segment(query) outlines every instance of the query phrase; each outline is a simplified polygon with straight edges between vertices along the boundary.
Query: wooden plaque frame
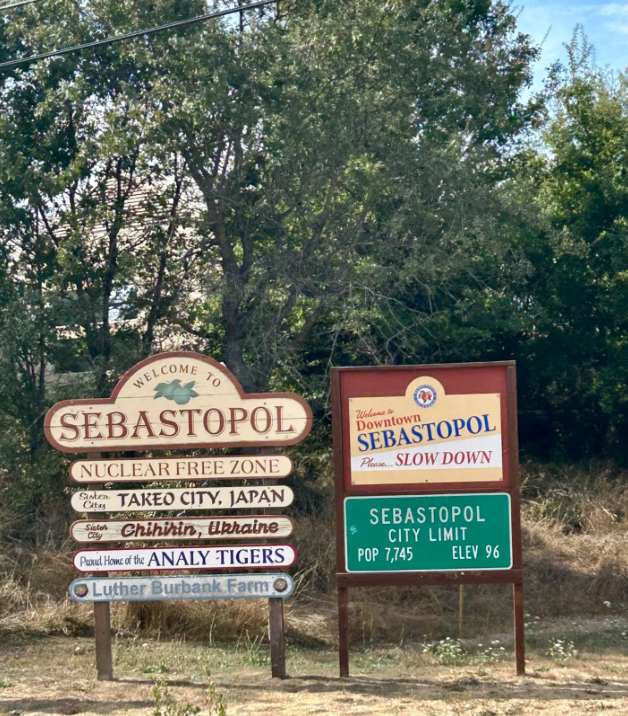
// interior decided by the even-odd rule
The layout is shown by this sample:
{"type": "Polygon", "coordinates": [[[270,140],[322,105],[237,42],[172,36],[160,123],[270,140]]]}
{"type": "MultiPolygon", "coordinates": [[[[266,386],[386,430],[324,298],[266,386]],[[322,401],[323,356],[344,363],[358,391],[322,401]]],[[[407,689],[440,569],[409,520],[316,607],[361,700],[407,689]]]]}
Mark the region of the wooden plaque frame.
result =
{"type": "Polygon", "coordinates": [[[519,676],[525,672],[523,589],[516,389],[516,369],[514,361],[481,363],[369,367],[343,367],[331,369],[331,388],[334,455],[338,612],[339,616],[339,655],[340,677],[349,676],[348,619],[349,587],[487,584],[513,584],[516,671],[519,676]],[[432,483],[377,485],[351,485],[348,398],[404,395],[407,385],[414,379],[427,373],[438,380],[448,394],[500,393],[501,399],[501,423],[503,480],[488,482],[432,483]],[[345,539],[344,506],[345,497],[356,495],[400,495],[437,493],[450,494],[474,492],[507,492],[511,499],[513,565],[511,569],[496,571],[369,573],[350,573],[346,571],[344,543],[345,539]]]}

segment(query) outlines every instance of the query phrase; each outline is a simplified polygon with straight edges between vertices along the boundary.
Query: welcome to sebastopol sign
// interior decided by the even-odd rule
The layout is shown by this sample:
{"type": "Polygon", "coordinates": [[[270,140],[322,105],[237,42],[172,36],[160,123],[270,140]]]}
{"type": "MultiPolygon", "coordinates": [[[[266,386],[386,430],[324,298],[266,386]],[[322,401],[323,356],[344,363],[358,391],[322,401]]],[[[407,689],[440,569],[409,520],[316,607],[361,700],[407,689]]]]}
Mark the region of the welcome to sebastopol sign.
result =
{"type": "Polygon", "coordinates": [[[311,430],[312,414],[306,402],[296,394],[284,393],[246,394],[232,374],[223,366],[210,358],[191,353],[168,353],[148,358],[126,374],[116,386],[110,398],[62,401],[51,408],[45,419],[46,437],[53,446],[62,451],[71,453],[128,450],[174,449],[179,448],[294,445],[303,439],[311,430]]]}

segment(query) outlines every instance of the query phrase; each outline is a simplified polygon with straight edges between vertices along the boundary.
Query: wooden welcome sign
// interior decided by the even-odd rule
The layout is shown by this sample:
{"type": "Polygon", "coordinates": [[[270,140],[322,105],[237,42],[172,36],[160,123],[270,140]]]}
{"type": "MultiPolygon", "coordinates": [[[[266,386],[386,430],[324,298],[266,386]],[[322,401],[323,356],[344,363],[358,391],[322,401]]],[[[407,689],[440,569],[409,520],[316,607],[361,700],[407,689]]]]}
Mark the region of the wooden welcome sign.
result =
{"type": "Polygon", "coordinates": [[[348,676],[348,591],[349,587],[505,583],[514,585],[516,672],[524,673],[522,570],[515,369],[514,362],[449,365],[342,368],[332,370],[332,408],[334,439],[338,593],[341,676],[348,676]]]}
{"type": "Polygon", "coordinates": [[[291,535],[294,523],[287,517],[266,514],[187,516],[184,512],[279,508],[292,504],[292,489],[276,481],[289,475],[293,464],[287,456],[271,454],[273,446],[291,446],[302,440],[312,428],[312,413],[306,402],[297,395],[286,393],[245,394],[236,378],[221,363],[196,353],[181,352],[156,355],[137,364],[117,384],[110,398],[67,400],[54,405],[45,418],[45,435],[51,444],[65,453],[99,453],[71,464],[70,476],[83,487],[72,495],[72,507],[88,517],[73,524],[70,532],[77,542],[98,542],[98,548],[78,550],[73,559],[76,571],[93,575],[74,580],[69,593],[74,601],[94,603],[96,656],[99,680],[113,679],[109,602],[116,601],[200,599],[268,598],[272,676],[285,677],[285,632],[282,599],[291,594],[295,586],[291,576],[275,571],[293,565],[297,551],[290,545],[269,542],[291,535]],[[181,457],[144,457],[103,459],[100,453],[112,451],[168,450],[237,447],[260,448],[260,454],[181,457]],[[176,481],[252,480],[259,484],[243,486],[125,489],[100,489],[101,484],[176,481]],[[146,542],[167,540],[197,542],[188,546],[150,546],[109,547],[110,543],[146,542]],[[109,572],[161,572],[165,570],[180,572],[177,577],[110,577],[109,572]],[[229,571],[237,569],[251,570],[270,569],[272,574],[190,575],[191,571],[229,571]],[[135,519],[124,517],[126,513],[167,512],[170,516],[135,519]],[[263,540],[261,544],[233,544],[253,539],[263,540]],[[206,540],[228,544],[198,544],[206,540]],[[123,513],[108,519],[105,513],[123,513]]]}
{"type": "Polygon", "coordinates": [[[245,394],[236,378],[222,365],[209,357],[182,352],[157,355],[140,362],[119,381],[109,399],[68,400],[55,404],[45,418],[45,434],[50,443],[59,450],[70,453],[121,450],[158,450],[207,447],[266,446],[289,446],[300,442],[311,430],[312,414],[306,402],[297,395],[285,393],[245,394]]]}

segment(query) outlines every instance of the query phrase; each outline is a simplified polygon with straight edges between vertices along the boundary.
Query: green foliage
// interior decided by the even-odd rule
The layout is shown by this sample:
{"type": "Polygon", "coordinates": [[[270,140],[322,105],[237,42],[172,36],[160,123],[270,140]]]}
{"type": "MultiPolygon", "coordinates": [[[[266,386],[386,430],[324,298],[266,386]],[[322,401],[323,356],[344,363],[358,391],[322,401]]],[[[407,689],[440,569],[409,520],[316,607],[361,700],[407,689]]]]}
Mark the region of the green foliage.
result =
{"type": "Polygon", "coordinates": [[[247,630],[243,639],[239,638],[236,644],[236,652],[242,651],[242,657],[243,663],[251,665],[266,665],[270,663],[270,656],[268,648],[263,645],[263,640],[261,635],[255,636],[252,640],[247,630]]]}
{"type": "MultiPolygon", "coordinates": [[[[500,183],[495,185],[497,168],[460,182],[481,211],[476,215],[461,209],[445,223],[454,227],[458,215],[470,223],[466,233],[456,233],[457,248],[450,254],[461,259],[460,271],[453,260],[435,262],[435,251],[426,251],[417,261],[405,263],[409,270],[395,272],[389,289],[378,296],[366,289],[360,297],[365,317],[361,323],[352,312],[352,323],[339,342],[346,362],[433,362],[517,359],[520,437],[524,454],[549,460],[576,460],[604,456],[624,463],[628,458],[628,356],[626,267],[628,263],[628,85],[625,74],[612,75],[594,66],[593,51],[580,27],[567,48],[568,63],[551,68],[543,95],[545,110],[534,119],[534,128],[521,135],[512,152],[499,163],[500,183]]],[[[452,157],[453,172],[463,172],[465,163],[452,157]]]]}
{"type": "MultiPolygon", "coordinates": [[[[109,395],[119,376],[139,359],[168,348],[200,350],[224,361],[247,390],[296,389],[314,404],[322,429],[310,444],[323,455],[327,449],[327,376],[332,363],[406,362],[485,346],[490,342],[492,327],[481,322],[462,327],[456,316],[472,312],[479,282],[489,286],[508,251],[503,247],[498,186],[516,139],[538,113],[538,103],[520,101],[537,50],[516,29],[514,14],[502,3],[419,2],[412,0],[308,0],[243,16],[197,25],[13,69],[0,77],[0,361],[6,379],[0,387],[0,462],[2,490],[26,521],[50,535],[43,517],[64,492],[64,462],[45,445],[42,428],[46,409],[57,399],[109,395]]],[[[2,57],[11,58],[202,13],[207,7],[201,0],[77,4],[63,0],[26,6],[1,25],[2,57]]],[[[162,384],[154,395],[183,406],[196,396],[193,384],[162,384]]],[[[22,534],[23,523],[4,528],[22,534]]]]}
{"type": "Polygon", "coordinates": [[[445,637],[447,638],[425,644],[423,650],[424,654],[433,656],[437,662],[445,666],[460,665],[466,659],[466,653],[460,641],[445,637]]]}
{"type": "Polygon", "coordinates": [[[211,679],[208,688],[208,703],[210,716],[226,716],[227,712],[227,700],[224,693],[219,692],[215,683],[211,679]]]}
{"type": "Polygon", "coordinates": [[[140,667],[140,672],[147,674],[154,674],[159,673],[164,674],[170,671],[166,665],[162,663],[154,663],[152,664],[147,664],[140,667]]]}
{"type": "Polygon", "coordinates": [[[166,680],[158,681],[156,679],[152,691],[152,695],[154,702],[154,706],[152,712],[153,716],[193,716],[202,710],[198,707],[188,703],[183,705],[179,704],[171,694],[169,690],[166,680]]]}
{"type": "MultiPolygon", "coordinates": [[[[248,391],[297,390],[313,404],[318,419],[299,478],[312,481],[322,474],[329,455],[328,378],[330,365],[419,363],[517,358],[523,447],[529,454],[576,457],[604,454],[628,460],[627,205],[628,107],[626,76],[611,77],[594,66],[591,49],[580,30],[568,48],[569,64],[551,68],[543,97],[521,100],[538,50],[517,30],[515,17],[505,3],[401,0],[307,0],[257,13],[198,25],[6,71],[0,78],[0,368],[0,490],[13,518],[2,527],[6,533],[57,533],[39,518],[51,514],[64,521],[65,462],[46,445],[42,427],[47,408],[58,399],[108,395],[123,371],[151,353],[174,348],[200,350],[225,362],[248,391]]],[[[207,6],[199,0],[120,3],[110,0],[84,5],[62,0],[25,7],[0,26],[1,56],[9,58],[201,13],[207,6]]],[[[158,384],[154,397],[185,406],[198,395],[193,385],[175,380],[158,384]]],[[[316,491],[302,491],[308,509],[316,509],[316,491]]]]}
{"type": "MultiPolygon", "coordinates": [[[[179,704],[170,692],[167,681],[163,680],[159,681],[156,679],[152,691],[152,696],[154,701],[153,716],[192,716],[201,712],[199,707],[188,703],[184,704],[179,704]]],[[[208,716],[226,716],[227,712],[227,703],[226,698],[223,693],[219,692],[216,685],[210,677],[207,693],[208,716]]]]}
{"type": "Polygon", "coordinates": [[[625,75],[611,76],[594,65],[592,48],[579,28],[568,48],[568,64],[553,67],[547,83],[548,113],[541,130],[542,145],[536,152],[526,154],[521,169],[521,183],[538,214],[517,237],[531,267],[527,279],[511,289],[511,300],[520,306],[521,319],[519,335],[511,334],[510,340],[520,365],[521,397],[523,401],[522,440],[540,455],[573,459],[607,454],[623,461],[628,458],[627,324],[628,292],[625,268],[628,262],[628,86],[625,75]]]}

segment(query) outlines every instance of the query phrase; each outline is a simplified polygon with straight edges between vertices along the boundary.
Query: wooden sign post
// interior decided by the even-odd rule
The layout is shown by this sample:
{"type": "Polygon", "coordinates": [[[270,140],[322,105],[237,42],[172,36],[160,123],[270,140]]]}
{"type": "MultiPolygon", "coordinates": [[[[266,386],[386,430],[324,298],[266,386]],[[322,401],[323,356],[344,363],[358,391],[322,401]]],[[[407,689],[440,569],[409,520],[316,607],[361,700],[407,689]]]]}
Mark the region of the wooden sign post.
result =
{"type": "Polygon", "coordinates": [[[516,674],[525,673],[523,596],[515,364],[511,361],[496,363],[332,369],[332,405],[334,446],[340,663],[340,676],[349,676],[348,623],[349,587],[491,584],[513,584],[516,674]]]}
{"type": "MultiPolygon", "coordinates": [[[[103,681],[109,681],[113,680],[113,662],[111,628],[111,623],[110,604],[107,602],[94,603],[94,627],[96,647],[96,657],[97,679],[103,681]]],[[[100,573],[94,573],[94,576],[108,577],[107,571],[100,573]]],[[[99,513],[90,513],[90,518],[97,519],[100,517],[99,513]]]]}
{"type": "Polygon", "coordinates": [[[297,552],[291,545],[269,542],[292,534],[293,520],[265,511],[287,506],[293,501],[292,489],[277,482],[289,474],[293,465],[288,457],[274,454],[273,447],[294,445],[306,437],[312,427],[312,411],[301,397],[288,393],[245,394],[236,378],[222,364],[199,354],[182,352],[157,355],[142,361],[121,378],[110,398],[67,400],[54,405],[45,417],[45,435],[51,444],[65,453],[93,453],[92,458],[74,462],[70,469],[71,478],[85,486],[71,497],[73,509],[89,517],[72,524],[71,533],[77,541],[98,543],[98,548],[78,550],[73,560],[77,571],[93,575],[73,581],[69,592],[74,601],[94,603],[98,679],[113,679],[109,602],[176,599],[269,598],[269,625],[273,676],[285,677],[285,636],[282,599],[291,594],[295,585],[288,574],[219,574],[226,570],[275,570],[293,565],[297,552]],[[254,449],[261,454],[153,458],[102,458],[100,452],[228,448],[254,449]],[[142,489],[100,489],[101,484],[173,481],[256,480],[259,485],[142,489]],[[256,510],[258,514],[237,515],[189,516],[180,511],[226,510],[256,510]],[[137,541],[176,540],[175,546],[110,547],[111,543],[137,541]],[[160,572],[160,577],[109,577],[109,573],[160,572]],[[142,513],[157,511],[177,514],[147,520],[142,513]],[[176,577],[163,577],[165,569],[186,573],[176,577]],[[211,577],[185,574],[196,570],[213,572],[211,577]],[[130,518],[123,513],[141,513],[130,518]],[[211,545],[198,544],[210,539],[211,545]]]}

